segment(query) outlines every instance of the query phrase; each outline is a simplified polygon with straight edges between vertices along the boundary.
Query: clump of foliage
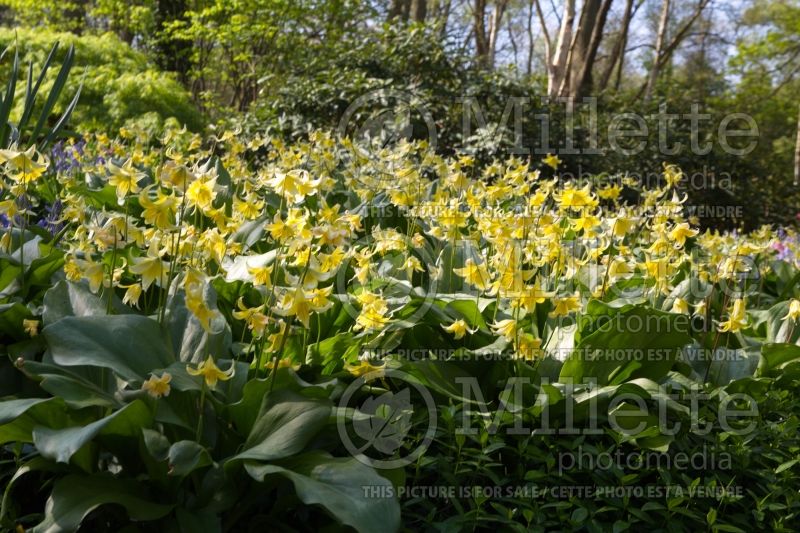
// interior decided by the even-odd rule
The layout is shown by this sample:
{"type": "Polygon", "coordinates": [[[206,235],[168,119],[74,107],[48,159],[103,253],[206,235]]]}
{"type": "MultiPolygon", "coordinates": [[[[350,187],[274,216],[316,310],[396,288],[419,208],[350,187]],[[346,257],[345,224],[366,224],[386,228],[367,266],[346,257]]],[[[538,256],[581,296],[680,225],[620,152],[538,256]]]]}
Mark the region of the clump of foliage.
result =
{"type": "MultiPolygon", "coordinates": [[[[81,97],[71,119],[72,127],[87,131],[113,131],[123,127],[146,127],[153,133],[159,133],[167,120],[173,119],[195,131],[203,128],[203,119],[187,92],[173,76],[159,71],[150,64],[145,56],[122,43],[112,34],[80,36],[68,33],[55,33],[43,30],[1,29],[0,34],[0,45],[19,52],[21,65],[31,63],[38,67],[43,64],[54,42],[58,41],[62,44],[54,59],[62,61],[69,47],[74,47],[76,58],[74,69],[66,84],[65,94],[74,95],[78,87],[82,86],[81,97]]],[[[54,115],[63,112],[70,101],[62,97],[53,108],[54,115]]],[[[24,72],[20,69],[17,90],[24,95],[25,85],[24,72]]],[[[23,110],[19,98],[11,116],[20,116],[23,110]]],[[[48,91],[54,81],[48,78],[42,85],[42,92],[48,91]]],[[[7,61],[4,68],[10,68],[7,61]]]]}
{"type": "MultiPolygon", "coordinates": [[[[736,464],[753,471],[747,483],[723,469],[703,479],[691,471],[570,473],[573,482],[663,484],[691,487],[744,482],[747,490],[733,500],[610,501],[604,506],[550,498],[541,504],[507,499],[452,501],[439,515],[423,501],[403,501],[407,522],[437,519],[459,528],[485,517],[518,528],[568,523],[580,528],[592,514],[594,530],[616,522],[641,525],[669,519],[695,527],[704,523],[719,528],[790,527],[797,523],[795,402],[800,342],[797,266],[765,228],[749,236],[697,231],[682,210],[683,173],[667,165],[660,186],[643,190],[637,182],[559,179],[559,160],[551,156],[535,166],[515,158],[482,167],[469,155],[445,159],[420,143],[370,147],[312,132],[308,141],[287,145],[277,138],[242,139],[227,131],[206,144],[201,137],[172,128],[157,147],[134,137],[124,142],[97,135],[81,145],[58,145],[51,164],[19,165],[19,161],[42,162],[42,153],[14,154],[4,165],[2,314],[6,359],[2,372],[15,393],[0,404],[8,494],[3,521],[41,529],[118,528],[131,521],[210,531],[278,521],[325,522],[324,512],[361,531],[400,525],[399,501],[392,492],[370,497],[363,487],[386,488],[444,478],[454,484],[555,482],[548,453],[570,451],[580,442],[597,450],[688,450],[705,442],[693,433],[662,434],[653,419],[640,411],[644,429],[621,433],[598,418],[603,436],[574,440],[542,435],[506,438],[484,430],[469,438],[454,431],[457,414],[476,410],[458,380],[474,376],[504,428],[513,423],[502,384],[511,377],[528,378],[524,401],[511,411],[529,421],[541,421],[544,395],[554,427],[561,427],[569,403],[579,423],[589,402],[597,401],[603,414],[621,394],[657,403],[665,387],[679,394],[670,416],[686,421],[687,390],[700,387],[711,395],[705,418],[730,394],[746,392],[766,406],[759,423],[765,434],[715,434],[705,445],[736,453],[736,464]],[[357,389],[358,398],[373,405],[402,390],[390,371],[410,374],[434,396],[444,424],[431,450],[405,469],[377,470],[364,465],[339,439],[343,428],[364,440],[363,423],[380,428],[394,415],[340,404],[346,387],[360,376],[377,372],[385,379],[357,389]],[[565,394],[564,383],[594,379],[576,398],[565,394]],[[779,441],[780,447],[749,463],[743,446],[759,452],[779,441]],[[660,358],[643,365],[634,352],[656,350],[660,358]],[[587,356],[599,350],[624,354],[609,360],[587,356]],[[631,318],[662,329],[630,328],[631,318]],[[519,471],[503,466],[507,457],[518,457],[519,471]],[[436,466],[455,450],[455,463],[436,466]],[[708,360],[706,353],[737,355],[708,360]]],[[[381,451],[390,457],[401,456],[420,436],[381,451]]],[[[637,408],[626,399],[612,406],[617,411],[637,408]]],[[[417,416],[410,418],[410,434],[422,427],[417,416]]]]}

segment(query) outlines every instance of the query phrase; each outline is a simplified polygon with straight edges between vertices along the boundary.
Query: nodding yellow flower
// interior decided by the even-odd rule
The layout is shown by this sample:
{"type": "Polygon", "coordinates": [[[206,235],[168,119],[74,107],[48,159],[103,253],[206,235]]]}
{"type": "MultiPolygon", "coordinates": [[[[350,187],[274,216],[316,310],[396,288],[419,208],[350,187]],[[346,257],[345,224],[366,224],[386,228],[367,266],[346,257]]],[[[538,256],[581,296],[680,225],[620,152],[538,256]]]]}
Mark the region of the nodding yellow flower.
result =
{"type": "Polygon", "coordinates": [[[512,340],[515,338],[517,329],[517,322],[513,319],[505,319],[498,322],[494,323],[490,325],[492,329],[495,333],[503,336],[508,340],[512,340]]]}
{"type": "Polygon", "coordinates": [[[118,203],[122,205],[125,198],[130,194],[135,194],[139,192],[138,181],[144,177],[143,173],[136,170],[133,166],[133,160],[129,158],[120,166],[115,165],[110,160],[106,165],[110,175],[108,183],[116,188],[116,195],[118,199],[118,203]]]}
{"type": "Polygon", "coordinates": [[[617,184],[609,185],[605,187],[598,190],[597,193],[600,198],[608,200],[616,200],[620,195],[622,191],[622,187],[617,184]]]}
{"type": "Polygon", "coordinates": [[[386,325],[389,321],[389,318],[385,316],[385,310],[371,306],[364,306],[356,319],[356,323],[353,327],[356,331],[364,329],[365,330],[372,330],[379,329],[386,325]]]}
{"type": "Polygon", "coordinates": [[[788,313],[781,320],[788,320],[797,321],[800,317],[800,300],[792,299],[789,304],[788,313]]]}
{"type": "Polygon", "coordinates": [[[687,238],[694,237],[699,233],[698,230],[691,228],[688,223],[680,223],[673,228],[669,233],[669,238],[674,241],[679,245],[677,246],[683,247],[687,238]]]}
{"type": "Polygon", "coordinates": [[[209,388],[214,389],[218,381],[227,381],[233,377],[235,370],[235,365],[233,362],[227,371],[223,371],[218,367],[217,367],[211,355],[208,355],[207,359],[199,364],[196,369],[189,366],[187,366],[187,371],[190,375],[203,377],[205,383],[209,388]]]}
{"type": "Polygon", "coordinates": [[[169,384],[172,377],[168,372],[164,372],[160,377],[156,377],[155,374],[151,374],[151,377],[144,382],[141,388],[147,392],[152,397],[157,399],[159,398],[168,396],[170,392],[171,388],[169,384]]]}
{"type": "Polygon", "coordinates": [[[368,360],[364,359],[355,364],[349,364],[345,365],[345,369],[357,378],[372,372],[378,372],[382,374],[385,368],[385,364],[374,365],[368,360]]]}
{"type": "Polygon", "coordinates": [[[264,228],[269,232],[273,239],[279,242],[282,242],[295,236],[295,232],[293,228],[283,221],[281,213],[277,212],[273,218],[273,222],[269,224],[265,224],[264,228]]]}
{"type": "Polygon", "coordinates": [[[569,296],[557,297],[553,298],[554,309],[549,314],[550,317],[557,317],[569,315],[571,312],[580,310],[581,306],[580,298],[579,294],[569,296]]]}
{"type": "Polygon", "coordinates": [[[694,315],[699,316],[705,316],[707,310],[706,301],[704,300],[700,300],[694,307],[694,315]]]}
{"type": "Polygon", "coordinates": [[[249,308],[245,305],[242,296],[237,301],[237,306],[240,311],[233,311],[232,316],[238,320],[243,320],[256,336],[260,337],[263,333],[268,322],[267,316],[263,314],[264,305],[258,306],[253,308],[249,308]]]}
{"type": "Polygon", "coordinates": [[[302,287],[298,287],[293,290],[289,290],[284,293],[278,305],[275,307],[274,312],[282,316],[296,316],[299,321],[307,328],[309,327],[311,310],[314,310],[311,302],[312,298],[304,291],[302,287]]]}
{"type": "Polygon", "coordinates": [[[144,188],[139,195],[139,202],[143,209],[142,213],[142,217],[147,224],[153,225],[160,229],[168,229],[173,227],[178,206],[178,199],[173,195],[166,195],[161,190],[157,190],[157,199],[154,201],[150,199],[149,188],[144,188]]]}
{"type": "Polygon", "coordinates": [[[414,272],[423,272],[424,269],[419,259],[413,255],[409,255],[401,267],[406,273],[406,274],[409,279],[412,277],[414,272]]]}
{"type": "Polygon", "coordinates": [[[458,319],[448,326],[445,326],[443,323],[441,326],[444,330],[453,335],[454,339],[458,340],[464,337],[467,332],[474,333],[475,330],[471,330],[466,322],[462,319],[458,319]]]}
{"type": "Polygon", "coordinates": [[[44,155],[36,151],[36,147],[32,146],[24,151],[18,151],[13,148],[4,150],[0,150],[0,162],[5,163],[11,179],[23,185],[36,181],[47,169],[49,165],[49,159],[44,155]]]}
{"type": "Polygon", "coordinates": [[[625,236],[635,225],[635,220],[626,216],[622,214],[613,220],[612,232],[615,236],[621,238],[625,236]]]}
{"type": "Polygon", "coordinates": [[[170,266],[168,262],[161,260],[159,253],[156,245],[151,245],[146,256],[133,258],[131,266],[129,268],[130,272],[141,276],[141,282],[143,290],[146,290],[155,282],[157,286],[161,287],[165,285],[168,277],[170,266]]]}
{"type": "Polygon", "coordinates": [[[747,326],[747,321],[745,303],[743,299],[736,299],[729,314],[729,319],[720,323],[720,331],[734,333],[739,331],[743,328],[747,326]]]}
{"type": "Polygon", "coordinates": [[[216,196],[215,186],[216,184],[216,178],[211,178],[207,176],[202,176],[192,182],[186,190],[185,197],[189,204],[204,211],[212,207],[212,203],[216,196]]]}
{"type": "Polygon", "coordinates": [[[490,276],[484,263],[478,265],[471,258],[466,260],[464,268],[454,268],[453,273],[463,278],[468,283],[481,290],[486,290],[490,284],[490,276]]]}
{"type": "Polygon", "coordinates": [[[283,358],[278,360],[278,361],[276,366],[274,359],[271,359],[265,363],[265,368],[272,370],[277,366],[278,369],[289,368],[295,371],[300,370],[301,365],[293,362],[290,358],[283,358]]]}
{"type": "Polygon", "coordinates": [[[663,174],[668,187],[674,187],[679,184],[684,175],[680,168],[675,165],[671,165],[664,163],[664,170],[663,174]]]}
{"type": "Polygon", "coordinates": [[[125,288],[127,289],[122,301],[123,304],[130,305],[137,308],[139,307],[139,300],[142,294],[143,290],[141,284],[136,283],[129,285],[120,285],[121,288],[125,288]]]}
{"type": "Polygon", "coordinates": [[[689,305],[687,301],[681,298],[676,298],[673,303],[671,308],[671,312],[675,313],[684,314],[688,314],[689,310],[689,305]]]}
{"type": "Polygon", "coordinates": [[[248,273],[253,277],[253,285],[261,285],[271,289],[272,285],[273,265],[258,266],[247,266],[248,273]]]}
{"type": "Polygon", "coordinates": [[[542,162],[547,165],[556,170],[561,162],[557,155],[555,155],[548,153],[546,157],[542,159],[542,162]]]}
{"type": "Polygon", "coordinates": [[[592,196],[590,184],[580,189],[576,189],[569,185],[562,190],[560,194],[553,195],[559,203],[560,209],[580,209],[594,207],[598,205],[598,200],[592,196]]]}
{"type": "Polygon", "coordinates": [[[23,319],[23,329],[29,336],[34,337],[38,335],[39,321],[34,319],[23,319]]]}
{"type": "Polygon", "coordinates": [[[105,281],[105,269],[103,263],[94,261],[89,255],[86,259],[75,259],[74,263],[82,278],[86,278],[88,280],[91,291],[96,293],[105,281]]]}
{"type": "Polygon", "coordinates": [[[542,340],[529,333],[523,333],[515,343],[515,347],[516,349],[514,354],[515,358],[530,361],[543,356],[544,352],[541,348],[542,340]]]}

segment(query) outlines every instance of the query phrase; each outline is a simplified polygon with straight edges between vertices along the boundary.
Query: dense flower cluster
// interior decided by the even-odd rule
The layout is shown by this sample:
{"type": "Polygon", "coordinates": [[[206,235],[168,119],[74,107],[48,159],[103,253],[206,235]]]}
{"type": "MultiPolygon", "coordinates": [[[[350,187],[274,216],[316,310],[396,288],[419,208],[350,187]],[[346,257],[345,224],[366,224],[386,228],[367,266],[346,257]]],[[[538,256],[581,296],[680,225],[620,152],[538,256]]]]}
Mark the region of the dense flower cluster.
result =
{"type": "MultiPolygon", "coordinates": [[[[631,179],[574,182],[560,179],[555,155],[537,163],[513,158],[478,169],[470,155],[444,159],[422,144],[404,143],[375,154],[315,132],[308,141],[289,146],[276,139],[255,138],[245,142],[229,131],[205,145],[198,136],[172,129],[157,149],[138,142],[135,133],[126,132],[116,141],[101,135],[73,145],[57,144],[49,172],[49,158],[33,148],[3,150],[4,183],[0,214],[5,222],[3,246],[10,250],[13,232],[36,224],[61,237],[66,279],[86,282],[95,293],[117,292],[127,306],[160,317],[169,294],[181,292],[188,308],[208,332],[234,321],[242,331],[242,350],[258,368],[274,367],[290,338],[301,338],[305,349],[311,328],[320,337],[319,317],[335,307],[346,310],[351,319],[337,322],[338,331],[351,331],[360,345],[376,346],[397,329],[413,327],[415,318],[440,302],[475,302],[474,310],[490,307],[493,321],[484,322],[477,312],[454,320],[442,316],[440,332],[471,347],[470,336],[492,337],[517,358],[539,358],[557,322],[581,312],[589,299],[634,298],[674,313],[693,314],[717,320],[720,332],[736,332],[748,326],[747,282],[764,278],[775,258],[792,261],[793,232],[774,237],[768,227],[748,236],[697,231],[696,221],[683,216],[680,169],[665,164],[663,187],[640,191],[631,179]],[[232,309],[221,309],[215,299],[215,281],[246,284],[232,309]],[[709,286],[731,288],[723,316],[708,316],[709,286]],[[702,290],[686,291],[686,279],[696,280],[702,290]],[[546,323],[536,319],[537,309],[547,311],[546,323]]],[[[355,364],[359,352],[353,351],[343,363],[355,364]]]]}

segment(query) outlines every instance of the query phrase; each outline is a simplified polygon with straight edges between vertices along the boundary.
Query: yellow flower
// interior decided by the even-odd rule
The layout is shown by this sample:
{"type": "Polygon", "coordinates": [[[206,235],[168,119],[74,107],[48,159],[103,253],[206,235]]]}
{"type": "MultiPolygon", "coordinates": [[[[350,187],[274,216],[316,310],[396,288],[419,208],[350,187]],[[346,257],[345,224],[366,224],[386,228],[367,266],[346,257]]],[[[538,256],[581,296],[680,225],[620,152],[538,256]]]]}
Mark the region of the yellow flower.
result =
{"type": "Polygon", "coordinates": [[[178,205],[178,199],[173,195],[166,195],[160,190],[157,191],[157,199],[152,201],[148,193],[148,189],[144,189],[138,196],[140,204],[143,208],[142,217],[147,224],[153,225],[160,229],[166,229],[171,228],[174,224],[174,220],[178,205]]]}
{"type": "Polygon", "coordinates": [[[597,206],[598,202],[593,196],[590,191],[590,186],[588,185],[581,189],[576,189],[571,186],[565,187],[561,193],[554,195],[559,202],[559,207],[563,209],[569,208],[576,209],[580,209],[597,206]]]}
{"type": "Polygon", "coordinates": [[[579,295],[575,294],[576,295],[561,297],[557,297],[553,298],[554,310],[548,314],[552,317],[566,316],[572,312],[580,309],[581,305],[579,295]]]}
{"type": "Polygon", "coordinates": [[[737,299],[734,303],[729,315],[728,320],[724,321],[720,325],[720,331],[725,332],[730,332],[734,333],[739,331],[747,325],[747,321],[745,303],[743,299],[737,299]]]}
{"type": "Polygon", "coordinates": [[[610,200],[615,200],[621,195],[622,189],[620,185],[614,184],[615,185],[610,185],[598,190],[598,196],[603,199],[610,200]]]}
{"type": "Polygon", "coordinates": [[[133,160],[129,158],[122,166],[118,166],[109,161],[106,166],[110,174],[108,183],[116,188],[116,194],[119,204],[122,205],[126,196],[132,193],[134,194],[139,192],[138,181],[145,175],[133,168],[133,160]]]}
{"type": "Polygon", "coordinates": [[[781,320],[788,320],[797,321],[800,317],[800,300],[792,299],[789,304],[788,313],[781,320]]]}
{"type": "Polygon", "coordinates": [[[217,367],[211,355],[208,355],[206,360],[199,364],[197,368],[187,367],[187,371],[190,375],[197,376],[203,376],[205,383],[209,388],[214,389],[218,381],[227,381],[233,377],[235,370],[235,365],[231,363],[231,366],[226,372],[217,367]]]}
{"type": "Polygon", "coordinates": [[[675,241],[678,245],[682,247],[684,245],[687,238],[696,236],[699,233],[698,230],[691,228],[688,223],[682,223],[677,225],[669,232],[669,236],[671,240],[675,241]]]}
{"type": "Polygon", "coordinates": [[[544,355],[544,353],[541,349],[542,340],[533,336],[531,333],[526,333],[521,335],[516,346],[515,357],[519,359],[529,360],[533,360],[544,355]]]}
{"type": "MultiPolygon", "coordinates": [[[[289,358],[284,358],[277,361],[277,369],[290,368],[296,371],[300,369],[301,365],[295,363],[289,358]]],[[[274,359],[270,359],[266,364],[265,362],[265,367],[270,370],[274,369],[276,365],[274,359]]]]}
{"type": "Polygon", "coordinates": [[[24,185],[35,181],[46,171],[49,164],[48,158],[42,154],[36,151],[35,146],[32,146],[25,151],[17,151],[13,149],[0,150],[0,162],[6,163],[11,179],[24,185]]]}
{"type": "Polygon", "coordinates": [[[463,338],[467,332],[472,333],[475,331],[470,329],[467,324],[463,319],[459,319],[454,321],[451,325],[447,326],[441,325],[444,330],[453,335],[456,340],[463,338]]]}
{"type": "Polygon", "coordinates": [[[160,259],[155,248],[151,246],[146,256],[132,258],[132,264],[129,268],[130,272],[141,276],[141,283],[143,290],[147,290],[154,281],[158,287],[165,286],[170,267],[169,263],[160,259]]]}
{"type": "Polygon", "coordinates": [[[379,371],[382,375],[385,365],[374,365],[367,360],[361,360],[356,364],[349,364],[345,365],[345,370],[346,370],[356,377],[360,377],[371,372],[379,371]]]}
{"type": "Polygon", "coordinates": [[[673,187],[677,185],[681,180],[684,176],[682,171],[677,166],[673,165],[669,165],[665,163],[664,166],[664,177],[669,187],[673,187]]]}
{"type": "Polygon", "coordinates": [[[505,319],[490,325],[492,329],[496,334],[503,335],[506,339],[511,340],[516,336],[517,325],[515,320],[511,319],[505,319]]]}
{"type": "Polygon", "coordinates": [[[211,207],[212,203],[216,196],[215,187],[216,183],[216,179],[201,177],[192,182],[187,189],[185,196],[189,204],[199,208],[205,210],[211,207]]]}
{"type": "Polygon", "coordinates": [[[122,301],[123,304],[130,305],[137,308],[139,307],[139,300],[142,294],[142,287],[139,283],[135,283],[128,286],[120,286],[121,288],[125,288],[127,289],[122,301]]]}
{"type": "Polygon", "coordinates": [[[490,281],[490,276],[484,264],[477,265],[472,259],[467,259],[463,268],[454,268],[453,273],[465,279],[466,282],[481,290],[485,290],[488,288],[490,281]]]}
{"type": "Polygon", "coordinates": [[[371,330],[378,329],[387,324],[389,320],[383,311],[372,306],[365,306],[361,311],[359,315],[356,319],[355,330],[362,330],[360,329],[371,330]]]}
{"type": "Polygon", "coordinates": [[[169,384],[172,376],[168,373],[164,372],[161,377],[157,377],[153,374],[143,383],[141,388],[154,398],[161,398],[169,395],[171,389],[169,384]]]}
{"type": "Polygon", "coordinates": [[[556,170],[561,162],[557,155],[555,155],[548,153],[546,157],[541,161],[545,164],[556,170]]]}
{"type": "Polygon", "coordinates": [[[689,306],[687,301],[681,298],[676,298],[673,303],[671,310],[671,312],[676,313],[683,314],[687,314],[689,310],[689,306]]]}
{"type": "Polygon", "coordinates": [[[614,219],[613,220],[612,232],[614,236],[622,238],[634,227],[635,221],[631,218],[629,218],[623,214],[614,219]]]}
{"type": "Polygon", "coordinates": [[[105,280],[105,271],[103,263],[94,261],[91,257],[87,256],[87,259],[75,259],[74,264],[79,271],[82,277],[88,280],[91,292],[97,292],[105,280]]]}
{"type": "Polygon", "coordinates": [[[26,333],[28,333],[31,337],[35,337],[38,333],[39,321],[34,319],[23,319],[23,328],[26,333]]]}

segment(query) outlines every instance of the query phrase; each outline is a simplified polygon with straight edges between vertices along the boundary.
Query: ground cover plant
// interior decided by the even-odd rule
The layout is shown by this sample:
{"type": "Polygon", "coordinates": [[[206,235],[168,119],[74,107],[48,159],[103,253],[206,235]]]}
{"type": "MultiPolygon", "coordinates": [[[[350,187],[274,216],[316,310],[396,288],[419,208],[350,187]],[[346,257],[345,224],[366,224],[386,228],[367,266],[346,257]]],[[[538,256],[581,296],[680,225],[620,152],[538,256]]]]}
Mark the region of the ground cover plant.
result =
{"type": "Polygon", "coordinates": [[[0,346],[0,530],[17,532],[118,531],[232,532],[267,531],[797,531],[800,527],[800,245],[790,167],[796,102],[786,95],[797,81],[781,72],[796,64],[798,8],[790,2],[748,0],[743,26],[759,28],[739,39],[726,75],[716,73],[715,0],[675,5],[667,0],[603,1],[554,2],[331,1],[61,2],[0,2],[0,346]],[[592,146],[612,125],[639,116],[644,150],[592,146]],[[642,39],[629,26],[639,9],[658,29],[651,62],[633,68],[642,39]],[[699,100],[714,132],[683,120],[676,128],[660,129],[667,108],[695,112],[699,100]],[[762,128],[750,150],[737,150],[751,139],[739,126],[749,118],[762,128]],[[499,67],[503,39],[497,30],[506,29],[515,64],[499,67]],[[570,116],[574,103],[598,106],[599,116],[570,116]],[[527,75],[518,64],[522,42],[527,42],[527,75]],[[532,113],[506,104],[529,99],[532,113]],[[663,142],[693,147],[672,152],[663,142]]]}
{"type": "MultiPolygon", "coordinates": [[[[593,450],[689,450],[702,445],[733,454],[749,480],[723,468],[693,475],[672,470],[604,472],[613,482],[718,487],[743,484],[746,491],[704,500],[682,496],[641,504],[624,496],[588,508],[578,497],[531,502],[456,496],[444,509],[423,499],[402,502],[409,515],[455,528],[479,524],[484,516],[520,528],[568,523],[600,529],[615,524],[704,524],[719,530],[741,530],[749,524],[788,530],[797,520],[798,494],[782,484],[797,477],[796,398],[800,304],[796,298],[797,265],[767,228],[746,237],[699,231],[682,215],[681,171],[666,165],[662,187],[640,191],[634,183],[599,185],[559,180],[556,157],[535,164],[513,159],[476,169],[470,156],[442,159],[423,145],[401,144],[378,157],[320,132],[295,146],[260,137],[244,141],[227,132],[210,142],[176,129],[157,147],[96,136],[79,145],[63,143],[49,155],[13,146],[5,151],[3,212],[4,381],[17,389],[0,407],[8,477],[2,520],[41,531],[120,527],[128,520],[176,528],[244,529],[276,520],[302,519],[306,525],[327,521],[322,511],[359,530],[400,523],[400,505],[394,490],[371,498],[361,487],[391,487],[442,476],[500,483],[593,479],[591,467],[561,477],[554,460],[581,445],[593,450]],[[380,403],[400,392],[393,370],[405,372],[434,395],[443,421],[429,451],[402,468],[372,468],[350,455],[337,434],[337,424],[363,439],[363,417],[396,423],[401,409],[356,410],[340,401],[355,377],[383,372],[384,380],[356,392],[380,403]],[[655,403],[670,391],[669,420],[686,419],[693,387],[710,392],[699,418],[715,423],[718,404],[740,401],[743,393],[765,400],[755,429],[742,434],[737,423],[710,437],[662,433],[655,418],[622,393],[655,403]],[[564,426],[567,404],[579,423],[590,402],[600,402],[601,422],[620,410],[642,423],[606,429],[597,437],[506,436],[496,429],[517,420],[536,421],[546,409],[554,428],[564,426]],[[462,417],[481,415],[475,399],[457,378],[476,375],[480,395],[501,419],[481,421],[474,436],[451,431],[462,417]],[[517,404],[502,383],[510,377],[527,378],[517,404]],[[639,201],[622,205],[621,195],[629,188],[639,201]],[[575,382],[577,395],[563,387],[575,382]]],[[[424,421],[419,413],[402,419],[413,440],[376,448],[399,458],[425,435],[424,421]]]]}

